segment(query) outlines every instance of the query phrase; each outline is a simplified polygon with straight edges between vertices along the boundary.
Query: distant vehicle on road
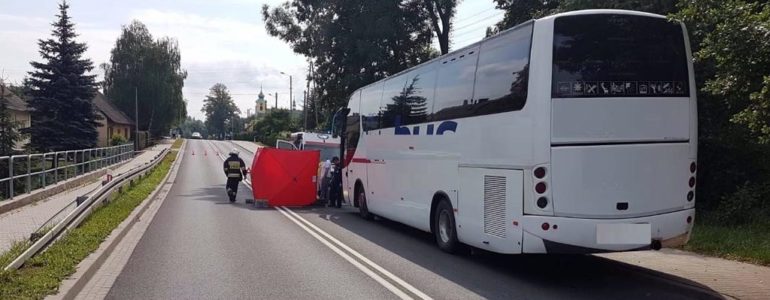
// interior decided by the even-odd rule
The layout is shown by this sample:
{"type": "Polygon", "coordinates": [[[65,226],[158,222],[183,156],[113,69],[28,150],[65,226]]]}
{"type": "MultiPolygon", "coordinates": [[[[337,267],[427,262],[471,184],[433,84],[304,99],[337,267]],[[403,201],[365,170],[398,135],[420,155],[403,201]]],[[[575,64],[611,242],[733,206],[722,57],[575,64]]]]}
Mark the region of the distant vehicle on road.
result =
{"type": "Polygon", "coordinates": [[[289,139],[291,140],[276,140],[276,148],[280,149],[301,150],[317,150],[321,151],[320,157],[321,161],[331,160],[332,157],[340,155],[339,154],[340,139],[334,137],[330,134],[309,132],[296,132],[290,134],[289,139]]]}
{"type": "Polygon", "coordinates": [[[194,139],[202,139],[202,135],[198,132],[193,132],[191,137],[194,139]]]}
{"type": "Polygon", "coordinates": [[[693,225],[697,163],[697,130],[696,95],[690,46],[684,25],[654,14],[617,10],[587,10],[559,14],[523,23],[511,29],[359,89],[350,96],[345,128],[344,193],[367,219],[372,213],[434,234],[440,248],[451,253],[463,244],[499,253],[585,253],[635,250],[678,246],[687,242],[693,225]]]}

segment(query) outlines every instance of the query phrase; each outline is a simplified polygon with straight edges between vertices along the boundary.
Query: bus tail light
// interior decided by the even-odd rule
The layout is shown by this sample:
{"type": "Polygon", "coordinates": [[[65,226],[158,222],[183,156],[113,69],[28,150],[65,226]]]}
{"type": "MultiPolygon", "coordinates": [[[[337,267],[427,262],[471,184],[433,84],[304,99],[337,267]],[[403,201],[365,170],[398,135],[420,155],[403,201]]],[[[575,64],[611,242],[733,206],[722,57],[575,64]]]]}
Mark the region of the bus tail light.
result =
{"type": "Polygon", "coordinates": [[[549,215],[553,213],[553,206],[554,200],[550,190],[551,169],[549,164],[540,164],[538,165],[534,165],[525,180],[525,184],[531,187],[526,193],[527,202],[524,206],[525,214],[545,215],[549,215]]]}
{"type": "Polygon", "coordinates": [[[689,182],[690,189],[691,188],[695,187],[696,181],[695,177],[690,177],[689,182]]]}
{"type": "Polygon", "coordinates": [[[692,201],[694,198],[694,193],[693,191],[689,191],[687,195],[687,199],[688,201],[692,201]]]}
{"type": "Polygon", "coordinates": [[[695,173],[697,169],[697,164],[696,162],[692,162],[690,166],[690,171],[691,173],[695,173]]]}
{"type": "Polygon", "coordinates": [[[544,223],[542,223],[541,228],[545,231],[546,231],[550,228],[550,224],[546,222],[544,223]]]}
{"type": "Polygon", "coordinates": [[[691,224],[692,222],[692,216],[688,216],[686,220],[687,224],[691,224]]]}

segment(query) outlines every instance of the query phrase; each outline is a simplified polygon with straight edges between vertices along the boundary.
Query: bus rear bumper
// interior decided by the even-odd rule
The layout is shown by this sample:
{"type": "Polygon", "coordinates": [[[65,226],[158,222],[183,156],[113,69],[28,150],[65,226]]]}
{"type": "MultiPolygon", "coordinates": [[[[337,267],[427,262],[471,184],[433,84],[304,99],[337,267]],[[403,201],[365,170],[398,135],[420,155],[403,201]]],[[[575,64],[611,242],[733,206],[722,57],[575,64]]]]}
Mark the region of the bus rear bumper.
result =
{"type": "MultiPolygon", "coordinates": [[[[695,215],[694,208],[680,211],[644,217],[621,219],[587,219],[541,216],[524,216],[521,223],[523,231],[522,246],[522,253],[596,253],[622,251],[646,250],[661,247],[676,247],[684,244],[688,241],[695,215]],[[607,241],[601,235],[599,227],[612,229],[615,225],[619,227],[628,226],[641,226],[645,236],[638,238],[633,242],[629,242],[624,234],[613,234],[619,241],[607,241]],[[649,240],[646,236],[646,224],[649,224],[649,240]]],[[[628,234],[639,235],[639,230],[628,234]]]]}

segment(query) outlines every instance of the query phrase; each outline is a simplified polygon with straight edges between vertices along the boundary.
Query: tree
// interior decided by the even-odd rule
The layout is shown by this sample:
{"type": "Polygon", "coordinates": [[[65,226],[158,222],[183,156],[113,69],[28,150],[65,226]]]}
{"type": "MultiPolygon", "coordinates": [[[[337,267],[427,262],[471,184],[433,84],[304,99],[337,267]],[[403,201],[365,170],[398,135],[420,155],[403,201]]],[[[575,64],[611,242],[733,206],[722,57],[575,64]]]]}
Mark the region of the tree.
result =
{"type": "Polygon", "coordinates": [[[198,132],[204,136],[208,136],[208,132],[205,125],[203,121],[199,120],[189,117],[188,116],[180,126],[182,132],[182,136],[190,138],[193,132],[198,132]]]}
{"type": "Polygon", "coordinates": [[[183,98],[182,90],[187,74],[181,67],[181,55],[176,40],[166,37],[155,40],[145,25],[138,21],[133,21],[129,26],[123,26],[121,35],[117,40],[111,52],[110,63],[100,65],[106,75],[103,84],[106,95],[125,113],[136,120],[135,109],[135,97],[138,101],[139,119],[138,117],[139,129],[149,131],[154,135],[166,134],[171,127],[183,121],[186,114],[186,105],[183,98]]]}
{"type": "Polygon", "coordinates": [[[693,38],[699,42],[694,54],[696,61],[708,68],[700,70],[701,75],[708,74],[703,85],[703,93],[729,104],[730,120],[734,123],[744,125],[750,130],[757,142],[765,144],[770,143],[770,30],[770,4],[762,1],[755,2],[739,0],[719,1],[709,0],[705,1],[687,1],[682,6],[682,11],[675,15],[686,22],[693,38]]]}
{"type": "Polygon", "coordinates": [[[517,25],[532,19],[543,17],[554,13],[586,9],[621,9],[641,11],[655,13],[665,15],[677,11],[676,5],[680,0],[494,0],[497,8],[505,11],[504,18],[495,27],[487,29],[487,36],[517,25]]]}
{"type": "Polygon", "coordinates": [[[263,6],[262,13],[265,20],[267,32],[289,43],[294,51],[309,58],[315,67],[312,80],[317,84],[312,98],[317,101],[318,109],[329,116],[339,107],[344,105],[352,92],[362,86],[428,60],[434,53],[431,49],[432,32],[429,24],[422,17],[424,12],[421,0],[404,1],[354,0],[332,0],[320,2],[311,0],[292,0],[276,7],[263,6]]]}
{"type": "Polygon", "coordinates": [[[14,151],[14,147],[21,137],[18,131],[19,124],[10,118],[7,104],[6,93],[11,93],[6,88],[2,80],[0,80],[0,156],[5,156],[12,155],[14,151]]]}
{"type": "Polygon", "coordinates": [[[59,6],[58,20],[53,23],[52,38],[45,40],[39,40],[40,54],[45,62],[31,62],[32,67],[36,70],[29,73],[30,96],[29,105],[31,109],[32,125],[26,131],[31,135],[30,148],[44,152],[87,148],[95,146],[98,134],[96,130],[98,117],[92,102],[96,91],[95,76],[85,74],[94,68],[90,60],[81,58],[87,47],[84,43],[78,43],[74,40],[77,35],[68,13],[69,6],[64,0],[59,6]]]}
{"type": "Polygon", "coordinates": [[[556,11],[560,1],[556,0],[551,1],[537,0],[494,0],[497,9],[500,9],[505,11],[503,20],[499,22],[492,28],[487,28],[487,36],[493,35],[500,31],[507,29],[537,17],[548,15],[556,11]]]}
{"type": "Polygon", "coordinates": [[[457,0],[423,0],[424,9],[428,16],[431,22],[431,27],[438,39],[440,47],[441,54],[447,54],[449,51],[449,34],[451,30],[452,20],[456,12],[457,0]]]}
{"type": "Polygon", "coordinates": [[[283,109],[278,109],[272,111],[256,123],[255,128],[256,138],[265,145],[275,145],[276,140],[281,136],[287,133],[299,130],[299,124],[292,119],[289,110],[283,109]]]}
{"type": "Polygon", "coordinates": [[[204,101],[204,105],[201,111],[205,113],[206,117],[206,125],[209,133],[218,135],[222,138],[226,132],[230,132],[230,128],[226,125],[231,125],[232,120],[237,117],[240,111],[232,99],[226,86],[221,83],[217,83],[210,88],[209,94],[204,101]]]}

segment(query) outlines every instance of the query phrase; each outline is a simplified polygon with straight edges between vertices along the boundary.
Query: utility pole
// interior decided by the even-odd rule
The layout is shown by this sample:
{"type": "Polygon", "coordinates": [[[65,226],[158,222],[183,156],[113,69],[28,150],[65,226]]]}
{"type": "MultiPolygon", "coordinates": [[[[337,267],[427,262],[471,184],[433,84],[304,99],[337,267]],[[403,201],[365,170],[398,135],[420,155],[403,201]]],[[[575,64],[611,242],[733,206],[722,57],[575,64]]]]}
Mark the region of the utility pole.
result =
{"type": "Polygon", "coordinates": [[[304,108],[305,126],[307,130],[308,124],[308,110],[310,107],[307,103],[310,99],[310,94],[311,92],[310,87],[310,83],[312,79],[312,61],[309,60],[308,73],[306,86],[305,95],[305,105],[304,103],[305,110],[304,108]]]}
{"type": "Polygon", "coordinates": [[[303,129],[306,130],[307,130],[308,125],[307,122],[307,91],[303,91],[303,108],[304,122],[303,129]]]}
{"type": "Polygon", "coordinates": [[[292,75],[289,75],[290,81],[290,93],[289,97],[291,108],[292,114],[295,108],[295,103],[293,100],[292,83],[292,75]]]}
{"type": "Polygon", "coordinates": [[[277,112],[278,106],[278,92],[276,92],[275,95],[275,108],[274,108],[277,112]]]}
{"type": "Polygon", "coordinates": [[[134,137],[135,143],[135,150],[138,151],[139,149],[139,138],[138,131],[139,133],[138,126],[139,122],[138,107],[138,89],[135,85],[135,139],[134,137]]]}
{"type": "Polygon", "coordinates": [[[316,127],[319,122],[318,117],[318,113],[320,109],[320,107],[317,101],[316,95],[316,91],[317,87],[315,83],[314,78],[315,72],[313,63],[311,60],[310,67],[310,71],[312,83],[312,89],[310,89],[310,94],[309,98],[313,101],[314,109],[315,121],[316,127]]]}

